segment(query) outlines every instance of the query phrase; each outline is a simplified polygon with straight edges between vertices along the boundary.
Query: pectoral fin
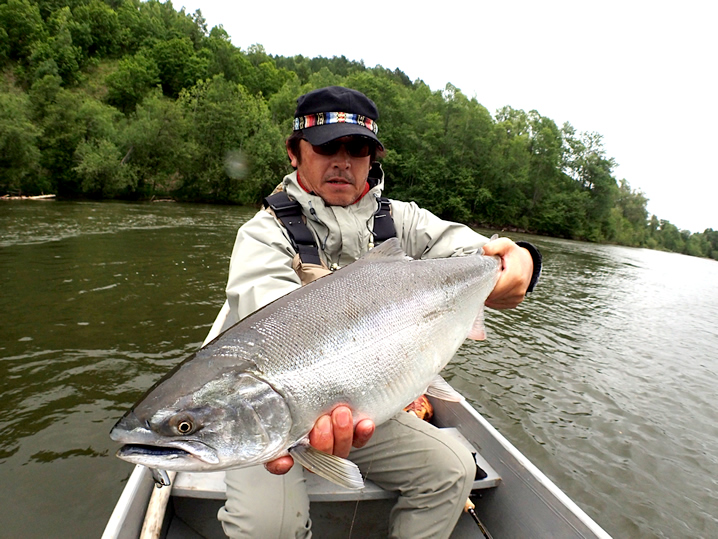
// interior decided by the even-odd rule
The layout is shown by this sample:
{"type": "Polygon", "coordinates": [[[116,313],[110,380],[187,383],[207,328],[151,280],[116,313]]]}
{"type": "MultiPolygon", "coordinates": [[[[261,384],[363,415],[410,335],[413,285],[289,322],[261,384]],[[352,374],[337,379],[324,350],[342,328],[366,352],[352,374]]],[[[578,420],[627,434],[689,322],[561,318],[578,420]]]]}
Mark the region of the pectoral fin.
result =
{"type": "Polygon", "coordinates": [[[358,468],[353,462],[318,450],[305,443],[303,443],[289,449],[290,455],[303,466],[311,471],[324,478],[346,488],[356,490],[364,487],[364,483],[358,468]]]}
{"type": "Polygon", "coordinates": [[[426,394],[441,400],[452,402],[461,402],[465,398],[452,387],[439,375],[437,375],[427,389],[426,394]]]}

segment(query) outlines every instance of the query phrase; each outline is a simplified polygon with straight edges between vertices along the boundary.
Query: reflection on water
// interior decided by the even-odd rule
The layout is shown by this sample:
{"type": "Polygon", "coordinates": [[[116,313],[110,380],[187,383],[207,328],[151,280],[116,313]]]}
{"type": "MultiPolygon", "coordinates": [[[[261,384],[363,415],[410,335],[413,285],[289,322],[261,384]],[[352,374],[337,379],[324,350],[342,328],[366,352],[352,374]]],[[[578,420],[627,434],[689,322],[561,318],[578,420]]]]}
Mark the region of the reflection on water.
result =
{"type": "MultiPolygon", "coordinates": [[[[718,429],[715,424],[718,334],[713,322],[718,318],[718,263],[679,255],[531,237],[545,255],[545,270],[538,290],[518,310],[487,312],[488,341],[464,345],[446,375],[497,427],[599,523],[616,537],[718,537],[717,485],[718,429]]],[[[154,381],[200,345],[222,301],[228,260],[237,227],[254,213],[245,208],[168,204],[21,202],[0,203],[0,305],[4,319],[0,327],[0,524],[7,537],[98,537],[132,467],[113,457],[116,446],[108,439],[109,428],[154,381]]]]}

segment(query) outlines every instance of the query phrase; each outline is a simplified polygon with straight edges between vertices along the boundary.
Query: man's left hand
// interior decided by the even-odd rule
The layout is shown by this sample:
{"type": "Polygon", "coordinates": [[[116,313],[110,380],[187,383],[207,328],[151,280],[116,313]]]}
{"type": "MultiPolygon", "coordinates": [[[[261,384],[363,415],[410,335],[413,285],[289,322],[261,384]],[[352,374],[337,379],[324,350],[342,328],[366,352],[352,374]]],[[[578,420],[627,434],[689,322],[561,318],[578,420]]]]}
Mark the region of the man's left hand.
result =
{"type": "Polygon", "coordinates": [[[533,260],[528,250],[519,246],[508,238],[499,238],[485,244],[482,249],[485,255],[501,257],[502,266],[500,276],[494,289],[485,302],[486,306],[497,309],[505,309],[515,307],[523,301],[533,274],[533,260]]]}

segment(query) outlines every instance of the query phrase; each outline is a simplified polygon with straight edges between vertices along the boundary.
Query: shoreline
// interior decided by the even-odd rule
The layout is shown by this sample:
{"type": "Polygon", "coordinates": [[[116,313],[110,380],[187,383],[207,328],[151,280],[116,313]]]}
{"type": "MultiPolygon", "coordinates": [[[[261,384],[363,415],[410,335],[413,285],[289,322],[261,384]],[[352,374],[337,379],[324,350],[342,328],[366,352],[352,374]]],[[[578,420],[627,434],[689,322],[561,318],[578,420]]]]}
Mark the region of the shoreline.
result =
{"type": "Polygon", "coordinates": [[[6,195],[0,196],[0,200],[52,200],[56,198],[56,194],[50,194],[46,195],[25,196],[21,195],[16,196],[6,195]]]}

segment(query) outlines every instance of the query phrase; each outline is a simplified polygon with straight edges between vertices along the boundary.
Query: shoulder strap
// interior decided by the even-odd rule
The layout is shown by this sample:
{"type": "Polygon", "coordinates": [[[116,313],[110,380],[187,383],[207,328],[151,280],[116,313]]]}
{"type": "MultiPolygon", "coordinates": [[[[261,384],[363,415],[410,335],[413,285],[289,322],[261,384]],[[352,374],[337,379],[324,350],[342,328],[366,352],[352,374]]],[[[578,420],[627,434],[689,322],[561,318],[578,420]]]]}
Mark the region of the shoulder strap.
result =
{"type": "Polygon", "coordinates": [[[269,196],[264,199],[265,206],[272,209],[275,215],[280,221],[287,231],[293,244],[296,248],[302,262],[321,265],[321,261],[319,256],[318,247],[313,235],[304,221],[301,209],[301,205],[295,200],[290,199],[286,193],[282,191],[269,196]]]}
{"type": "Polygon", "coordinates": [[[381,243],[389,239],[397,236],[396,230],[393,219],[391,215],[391,204],[389,199],[385,197],[379,197],[378,200],[379,204],[379,208],[374,215],[374,219],[373,232],[375,244],[381,243]]]}
{"type": "MultiPolygon", "coordinates": [[[[264,198],[264,206],[271,209],[287,231],[293,244],[297,251],[302,262],[305,263],[321,265],[318,247],[313,235],[304,220],[300,203],[290,198],[285,192],[281,191],[264,198]]],[[[391,203],[387,197],[378,197],[379,208],[374,215],[374,224],[373,229],[374,243],[378,244],[396,236],[396,230],[391,213],[391,203]]]]}

